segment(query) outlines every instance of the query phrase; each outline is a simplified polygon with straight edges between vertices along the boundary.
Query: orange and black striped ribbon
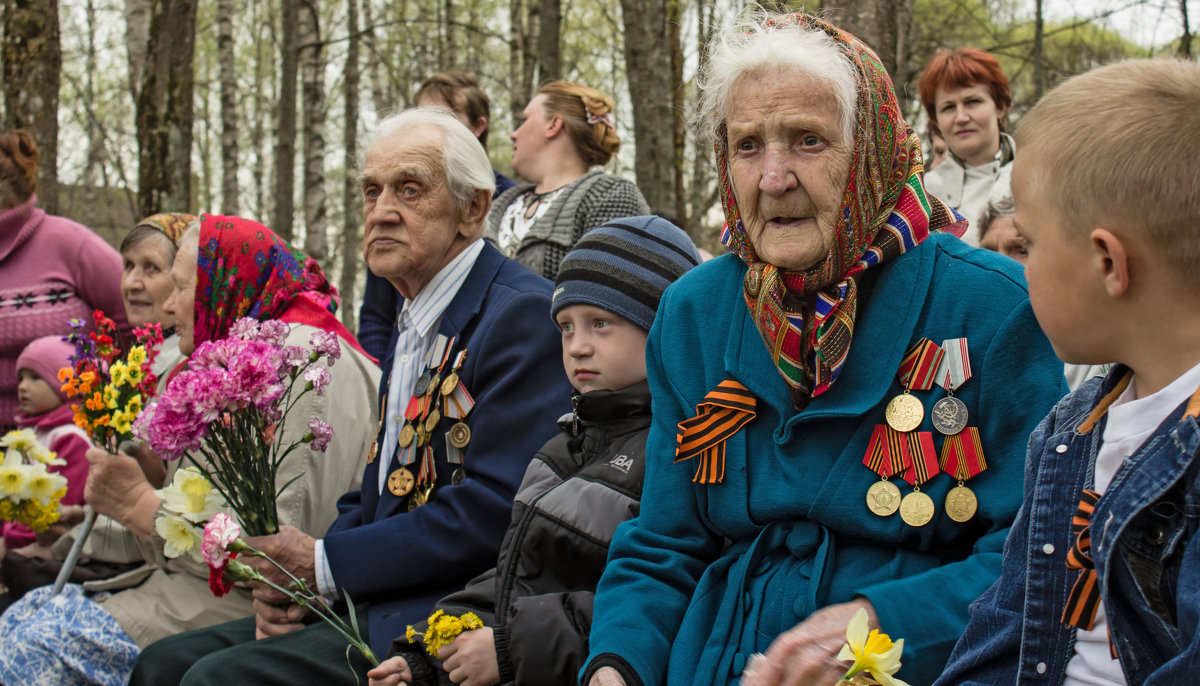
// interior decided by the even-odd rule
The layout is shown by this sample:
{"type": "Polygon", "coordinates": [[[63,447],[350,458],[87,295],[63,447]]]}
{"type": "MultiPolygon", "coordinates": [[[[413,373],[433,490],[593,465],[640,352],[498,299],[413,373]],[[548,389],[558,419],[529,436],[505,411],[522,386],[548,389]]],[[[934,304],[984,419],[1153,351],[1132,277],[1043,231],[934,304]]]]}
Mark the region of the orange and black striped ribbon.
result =
{"type": "Polygon", "coordinates": [[[902,386],[908,390],[928,390],[934,385],[937,372],[946,353],[943,349],[928,338],[922,338],[906,352],[898,372],[898,378],[902,386]]]}
{"type": "Polygon", "coordinates": [[[908,445],[908,452],[910,459],[902,475],[903,479],[914,486],[919,486],[940,473],[937,454],[934,446],[931,432],[915,432],[908,432],[904,435],[908,445]]]}
{"type": "Polygon", "coordinates": [[[678,423],[676,463],[699,456],[699,463],[692,481],[701,484],[714,484],[723,481],[725,462],[725,441],[755,417],[757,400],[747,389],[737,381],[727,379],[707,394],[702,402],[696,406],[697,415],[678,423]]]}
{"type": "Polygon", "coordinates": [[[886,478],[904,471],[912,462],[909,452],[910,444],[905,434],[897,431],[885,424],[878,424],[874,429],[866,452],[864,456],[863,464],[882,477],[886,478]]]}
{"type": "Polygon", "coordinates": [[[977,427],[967,427],[958,434],[946,437],[943,443],[940,459],[941,470],[951,475],[957,480],[964,481],[979,474],[987,468],[981,445],[979,431],[977,427]]]}
{"type": "Polygon", "coordinates": [[[1079,575],[1071,589],[1061,621],[1065,624],[1089,630],[1094,627],[1095,618],[1100,601],[1098,579],[1090,552],[1090,521],[1100,494],[1085,488],[1072,522],[1072,532],[1075,542],[1067,554],[1065,566],[1069,569],[1079,570],[1079,575]]]}

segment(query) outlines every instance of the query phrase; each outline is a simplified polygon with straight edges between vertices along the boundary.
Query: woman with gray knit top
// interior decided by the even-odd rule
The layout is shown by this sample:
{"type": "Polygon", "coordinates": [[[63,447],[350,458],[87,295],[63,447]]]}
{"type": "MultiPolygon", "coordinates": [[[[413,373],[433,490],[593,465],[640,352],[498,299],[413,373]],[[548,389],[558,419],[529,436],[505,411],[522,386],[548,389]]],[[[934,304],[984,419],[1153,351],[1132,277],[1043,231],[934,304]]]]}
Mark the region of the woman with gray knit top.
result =
{"type": "Polygon", "coordinates": [[[606,164],[621,146],[613,121],[614,100],[595,89],[571,82],[555,81],[544,84],[523,111],[523,121],[510,136],[513,142],[512,170],[529,182],[503,192],[494,202],[488,218],[485,236],[503,252],[548,279],[555,280],[563,257],[587,231],[615,218],[647,214],[651,211],[638,188],[630,181],[591,168],[606,164]]]}

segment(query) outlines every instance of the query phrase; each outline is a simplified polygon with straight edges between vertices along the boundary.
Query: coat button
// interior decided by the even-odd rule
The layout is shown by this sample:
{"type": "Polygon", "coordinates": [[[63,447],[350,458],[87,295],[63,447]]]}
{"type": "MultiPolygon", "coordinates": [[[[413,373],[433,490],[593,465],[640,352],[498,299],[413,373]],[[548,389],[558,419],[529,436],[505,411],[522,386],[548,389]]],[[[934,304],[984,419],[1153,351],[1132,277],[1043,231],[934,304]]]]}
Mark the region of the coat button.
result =
{"type": "Polygon", "coordinates": [[[1043,674],[1047,671],[1047,666],[1045,662],[1041,662],[1036,665],[1036,669],[1039,674],[1043,674]]]}
{"type": "Polygon", "coordinates": [[[1054,449],[1058,453],[1064,453],[1068,450],[1068,446],[1064,444],[1060,444],[1054,449]]]}
{"type": "Polygon", "coordinates": [[[1046,543],[1042,549],[1045,554],[1049,555],[1053,554],[1055,550],[1055,546],[1050,543],[1046,543]]]}

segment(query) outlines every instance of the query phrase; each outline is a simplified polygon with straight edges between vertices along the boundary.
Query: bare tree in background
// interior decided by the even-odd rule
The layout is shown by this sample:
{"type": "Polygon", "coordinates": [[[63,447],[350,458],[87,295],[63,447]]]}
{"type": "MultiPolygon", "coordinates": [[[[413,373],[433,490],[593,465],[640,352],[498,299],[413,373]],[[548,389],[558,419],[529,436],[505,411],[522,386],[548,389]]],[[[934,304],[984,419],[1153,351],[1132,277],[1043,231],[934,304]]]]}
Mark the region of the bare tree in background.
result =
{"type": "Polygon", "coordinates": [[[218,30],[217,49],[218,53],[220,93],[222,190],[220,206],[222,215],[240,215],[238,172],[238,128],[237,85],[232,15],[233,11],[233,0],[218,0],[216,21],[218,30]]]}
{"type": "Polygon", "coordinates": [[[4,130],[25,129],[32,135],[39,149],[40,157],[37,193],[41,207],[52,213],[57,212],[57,151],[59,94],[62,61],[57,0],[3,0],[3,66],[0,72],[5,106],[4,130]]]}
{"type": "Polygon", "coordinates": [[[344,150],[343,199],[343,227],[341,239],[341,273],[338,285],[342,300],[341,318],[344,325],[351,331],[357,331],[355,300],[355,290],[361,253],[359,232],[362,224],[360,192],[356,176],[352,171],[357,167],[357,139],[359,107],[358,91],[360,78],[359,59],[360,46],[357,6],[358,0],[347,0],[347,30],[349,37],[343,83],[344,109],[344,127],[343,146],[344,150]]]}
{"type": "Polygon", "coordinates": [[[281,0],[280,81],[278,99],[278,123],[276,132],[274,210],[271,220],[271,228],[286,241],[291,242],[294,236],[295,150],[297,130],[297,92],[299,13],[300,0],[281,0]]]}
{"type": "Polygon", "coordinates": [[[139,157],[138,209],[141,217],[166,211],[184,211],[191,208],[191,170],[194,76],[193,72],[196,8],[196,0],[153,0],[146,67],[137,102],[137,130],[139,157]]]}
{"type": "Polygon", "coordinates": [[[675,151],[676,132],[675,127],[676,118],[673,106],[674,71],[672,61],[671,31],[668,22],[668,0],[621,0],[625,38],[624,50],[634,121],[637,184],[653,212],[675,212],[677,208],[676,158],[675,151]]]}
{"type": "Polygon", "coordinates": [[[326,116],[323,47],[320,28],[320,0],[302,0],[300,8],[300,58],[303,88],[303,133],[304,145],[303,178],[303,200],[306,231],[304,245],[305,252],[320,263],[324,269],[328,269],[329,251],[326,233],[327,224],[324,161],[326,116]]]}
{"type": "Polygon", "coordinates": [[[129,87],[133,102],[137,101],[144,74],[149,40],[149,30],[151,18],[151,0],[125,0],[126,38],[126,45],[129,67],[129,87]]]}
{"type": "Polygon", "coordinates": [[[907,80],[907,75],[898,72],[899,66],[907,64],[907,38],[912,17],[912,0],[825,0],[820,7],[833,23],[864,41],[875,51],[894,82],[902,83],[907,80]]]}
{"type": "Polygon", "coordinates": [[[1187,0],[1179,0],[1183,30],[1180,41],[1179,52],[1180,56],[1186,59],[1190,59],[1192,54],[1191,51],[1191,43],[1192,35],[1190,31],[1190,27],[1187,0]]]}
{"type": "Polygon", "coordinates": [[[562,75],[561,60],[561,25],[562,21],[561,0],[540,0],[540,5],[538,17],[538,83],[543,84],[549,81],[560,80],[562,75]]]}

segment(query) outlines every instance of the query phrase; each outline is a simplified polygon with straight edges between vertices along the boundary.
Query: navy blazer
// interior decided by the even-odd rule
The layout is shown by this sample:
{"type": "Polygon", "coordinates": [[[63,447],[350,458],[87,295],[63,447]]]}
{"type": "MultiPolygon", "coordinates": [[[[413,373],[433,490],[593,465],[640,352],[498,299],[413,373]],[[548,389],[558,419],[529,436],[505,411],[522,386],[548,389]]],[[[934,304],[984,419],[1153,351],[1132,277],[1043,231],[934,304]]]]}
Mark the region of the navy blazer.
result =
{"type": "MultiPolygon", "coordinates": [[[[436,465],[438,491],[431,503],[408,512],[408,496],[399,497],[378,488],[379,469],[398,469],[393,447],[382,446],[383,430],[379,431],[379,458],[365,467],[361,490],[346,493],[338,502],[339,514],[323,540],[334,582],[357,604],[368,604],[370,646],[379,655],[385,655],[392,639],[403,634],[407,625],[426,619],[437,600],[464,587],[468,580],[494,565],[509,518],[513,499],[527,466],[539,447],[557,433],[556,419],[570,409],[570,389],[561,361],[560,336],[550,315],[552,283],[486,245],[441,320],[439,334],[456,338],[454,351],[469,350],[459,376],[476,403],[466,420],[472,436],[463,458],[467,476],[458,486],[450,484],[454,467],[446,462],[444,434],[455,421],[443,417],[431,439],[436,465]]],[[[381,396],[387,387],[394,356],[394,337],[383,365],[381,396]]]]}

